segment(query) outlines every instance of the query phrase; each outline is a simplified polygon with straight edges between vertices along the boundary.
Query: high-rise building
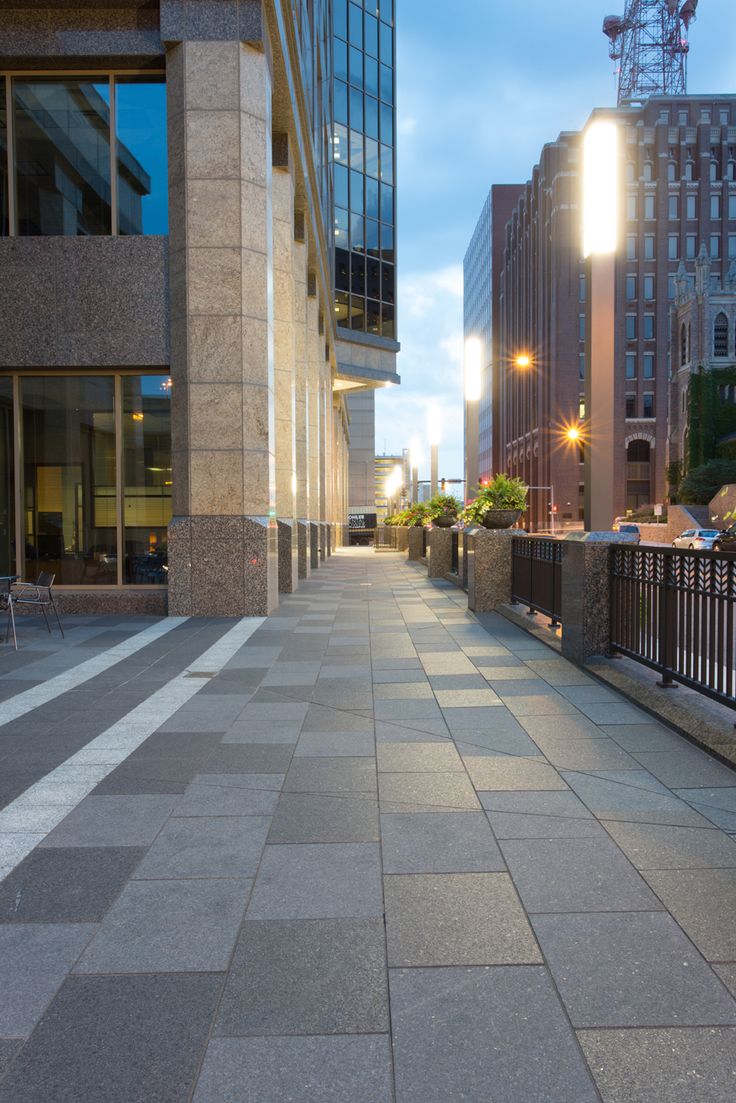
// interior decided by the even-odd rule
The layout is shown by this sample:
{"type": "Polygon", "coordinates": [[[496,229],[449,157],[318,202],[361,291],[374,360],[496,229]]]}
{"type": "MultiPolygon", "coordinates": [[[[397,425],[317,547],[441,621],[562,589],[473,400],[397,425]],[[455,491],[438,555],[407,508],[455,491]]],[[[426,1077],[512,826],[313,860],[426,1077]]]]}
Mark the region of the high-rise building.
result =
{"type": "MultiPolygon", "coordinates": [[[[661,502],[667,491],[668,398],[671,370],[670,319],[680,264],[694,281],[697,258],[704,246],[710,260],[709,279],[722,288],[736,250],[736,96],[652,96],[645,104],[594,113],[612,119],[620,126],[620,188],[624,197],[619,248],[616,257],[615,342],[615,512],[661,502]]],[[[578,442],[567,439],[566,429],[585,425],[584,395],[587,299],[580,227],[581,134],[564,132],[544,149],[506,227],[506,244],[499,291],[500,345],[498,397],[493,406],[493,436],[499,446],[499,468],[523,478],[531,488],[529,522],[535,529],[549,529],[554,521],[578,526],[582,517],[583,454],[578,442]],[[520,355],[530,357],[527,368],[516,365],[520,355]]]]}
{"type": "Polygon", "coordinates": [[[350,441],[370,453],[369,489],[373,502],[372,388],[395,381],[394,4],[319,0],[133,0],[123,5],[95,0],[81,6],[20,3],[4,8],[0,55],[0,573],[54,573],[66,608],[164,611],[191,614],[264,614],[329,554],[347,521],[350,441]],[[351,414],[348,403],[354,390],[366,408],[351,414]]]}

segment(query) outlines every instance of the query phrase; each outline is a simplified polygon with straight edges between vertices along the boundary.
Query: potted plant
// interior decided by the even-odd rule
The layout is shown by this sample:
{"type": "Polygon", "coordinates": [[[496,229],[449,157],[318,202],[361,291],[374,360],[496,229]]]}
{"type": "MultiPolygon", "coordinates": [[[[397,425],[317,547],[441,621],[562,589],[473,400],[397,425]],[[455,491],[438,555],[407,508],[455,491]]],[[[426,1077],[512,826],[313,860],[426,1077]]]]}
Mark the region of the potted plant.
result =
{"type": "Polygon", "coordinates": [[[462,520],[467,524],[481,525],[490,529],[503,529],[510,528],[518,521],[526,507],[528,488],[520,478],[499,474],[492,479],[480,485],[477,495],[465,508],[462,514],[462,520]]]}
{"type": "Polygon", "coordinates": [[[449,528],[457,522],[460,503],[453,495],[436,494],[427,504],[429,518],[433,526],[444,528],[449,528]]]}

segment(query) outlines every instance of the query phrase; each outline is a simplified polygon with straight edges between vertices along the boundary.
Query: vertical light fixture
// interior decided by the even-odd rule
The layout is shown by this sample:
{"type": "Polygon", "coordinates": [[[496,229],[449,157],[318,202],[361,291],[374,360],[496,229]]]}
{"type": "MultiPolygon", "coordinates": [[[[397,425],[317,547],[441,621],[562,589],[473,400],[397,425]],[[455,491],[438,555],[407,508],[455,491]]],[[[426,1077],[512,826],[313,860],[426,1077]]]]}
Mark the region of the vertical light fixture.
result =
{"type": "Polygon", "coordinates": [[[439,478],[438,473],[438,454],[441,437],[441,425],[439,408],[434,404],[428,411],[428,418],[427,429],[430,448],[430,496],[435,497],[438,493],[439,478]]]}
{"type": "Polygon", "coordinates": [[[466,502],[471,499],[479,480],[479,404],[482,386],[482,341],[476,337],[468,337],[465,342],[464,355],[465,397],[465,498],[466,502]]]}
{"type": "Polygon", "coordinates": [[[418,437],[415,436],[410,443],[411,492],[412,505],[418,503],[418,470],[422,460],[420,443],[418,437]]]}
{"type": "Polygon", "coordinates": [[[597,119],[588,126],[583,138],[583,254],[586,262],[586,343],[585,408],[586,414],[584,515],[586,531],[610,530],[614,518],[615,422],[615,296],[616,252],[619,238],[620,168],[618,126],[610,120],[597,119]]]}

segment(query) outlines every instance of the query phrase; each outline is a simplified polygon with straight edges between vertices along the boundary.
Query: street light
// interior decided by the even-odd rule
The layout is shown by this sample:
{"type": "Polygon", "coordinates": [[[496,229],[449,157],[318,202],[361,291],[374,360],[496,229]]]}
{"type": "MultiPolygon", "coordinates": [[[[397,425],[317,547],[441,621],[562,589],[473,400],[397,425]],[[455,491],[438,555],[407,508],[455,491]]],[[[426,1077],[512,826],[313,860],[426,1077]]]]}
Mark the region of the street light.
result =
{"type": "Polygon", "coordinates": [[[441,436],[441,428],[440,413],[437,405],[432,405],[428,412],[428,421],[427,428],[430,447],[430,496],[435,497],[438,492],[438,453],[441,436]]]}
{"type": "Polygon", "coordinates": [[[583,143],[583,254],[587,261],[587,281],[585,403],[587,419],[587,446],[585,450],[585,528],[589,531],[610,529],[615,511],[614,506],[614,345],[616,252],[619,234],[619,137],[616,123],[598,118],[586,130],[583,143]]]}
{"type": "Polygon", "coordinates": [[[411,492],[412,503],[416,504],[418,500],[418,469],[422,460],[421,447],[418,437],[415,436],[410,443],[411,492]]]}
{"type": "Polygon", "coordinates": [[[522,370],[528,369],[531,365],[531,359],[529,355],[524,353],[517,356],[515,362],[516,367],[522,370]]]}
{"type": "Polygon", "coordinates": [[[466,502],[470,499],[473,490],[478,483],[479,475],[479,404],[482,388],[482,341],[476,337],[468,337],[465,342],[464,357],[465,389],[465,472],[466,502]]]}

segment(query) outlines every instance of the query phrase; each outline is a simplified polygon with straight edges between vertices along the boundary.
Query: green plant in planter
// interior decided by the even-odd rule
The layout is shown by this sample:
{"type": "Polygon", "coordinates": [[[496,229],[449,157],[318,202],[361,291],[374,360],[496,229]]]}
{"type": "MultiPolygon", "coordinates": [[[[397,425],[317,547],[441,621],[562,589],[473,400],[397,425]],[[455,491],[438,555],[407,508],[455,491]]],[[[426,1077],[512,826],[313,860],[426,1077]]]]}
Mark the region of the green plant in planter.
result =
{"type": "Polygon", "coordinates": [[[437,494],[426,503],[428,515],[431,520],[439,516],[447,514],[457,516],[461,504],[457,498],[451,495],[437,494]]]}
{"type": "Polygon", "coordinates": [[[509,511],[522,511],[526,510],[528,487],[519,477],[510,477],[502,473],[478,487],[477,496],[462,510],[461,519],[465,524],[474,524],[483,525],[487,512],[496,510],[509,511]]]}
{"type": "Polygon", "coordinates": [[[429,512],[427,503],[414,503],[405,512],[408,519],[404,522],[410,527],[422,527],[429,519],[429,512]]]}

